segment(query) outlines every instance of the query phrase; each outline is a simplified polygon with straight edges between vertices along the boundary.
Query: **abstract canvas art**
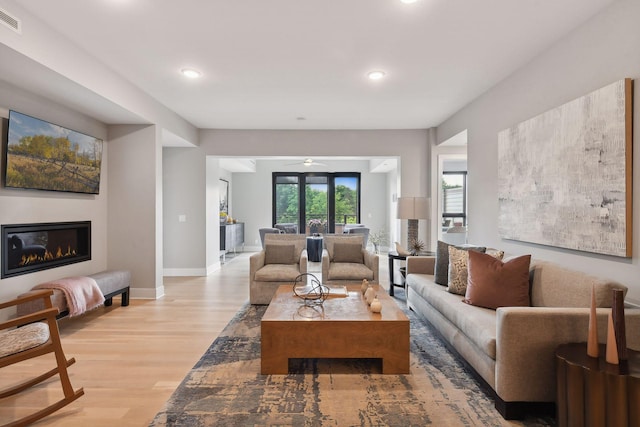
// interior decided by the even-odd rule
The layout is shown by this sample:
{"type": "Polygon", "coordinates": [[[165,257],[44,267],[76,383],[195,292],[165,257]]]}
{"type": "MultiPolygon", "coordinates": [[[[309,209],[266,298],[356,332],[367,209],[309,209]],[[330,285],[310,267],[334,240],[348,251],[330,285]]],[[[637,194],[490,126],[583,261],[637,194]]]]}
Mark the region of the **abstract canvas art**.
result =
{"type": "Polygon", "coordinates": [[[623,79],[498,133],[498,186],[499,208],[498,228],[501,238],[622,257],[631,257],[632,187],[632,79],[623,79]]]}

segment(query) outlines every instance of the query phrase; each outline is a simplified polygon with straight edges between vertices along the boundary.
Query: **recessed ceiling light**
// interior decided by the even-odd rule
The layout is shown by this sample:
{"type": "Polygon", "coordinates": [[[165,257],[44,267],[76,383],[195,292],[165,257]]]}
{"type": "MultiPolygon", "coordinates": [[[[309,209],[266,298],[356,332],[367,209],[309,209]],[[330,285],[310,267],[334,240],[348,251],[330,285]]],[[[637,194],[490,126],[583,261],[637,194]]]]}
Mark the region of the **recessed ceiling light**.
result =
{"type": "Polygon", "coordinates": [[[405,4],[410,4],[415,3],[418,1],[416,0],[401,0],[401,2],[405,4]]]}
{"type": "Polygon", "coordinates": [[[192,68],[183,68],[181,71],[182,74],[186,77],[195,79],[196,78],[200,77],[202,74],[201,72],[192,68]]]}
{"type": "Polygon", "coordinates": [[[377,70],[379,71],[372,71],[367,74],[368,78],[372,80],[379,80],[383,78],[386,74],[385,72],[381,71],[377,70]]]}

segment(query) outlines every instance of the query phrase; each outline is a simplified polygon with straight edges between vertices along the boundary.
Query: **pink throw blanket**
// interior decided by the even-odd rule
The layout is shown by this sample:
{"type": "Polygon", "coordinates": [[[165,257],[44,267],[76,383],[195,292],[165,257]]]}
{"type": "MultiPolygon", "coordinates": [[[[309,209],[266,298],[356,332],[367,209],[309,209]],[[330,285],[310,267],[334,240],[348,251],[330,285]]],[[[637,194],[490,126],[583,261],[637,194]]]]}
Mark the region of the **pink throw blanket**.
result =
{"type": "Polygon", "coordinates": [[[89,277],[68,277],[44,283],[35,286],[34,289],[56,289],[61,291],[65,297],[69,311],[69,316],[71,317],[80,315],[99,306],[104,303],[104,297],[95,280],[89,277]]]}

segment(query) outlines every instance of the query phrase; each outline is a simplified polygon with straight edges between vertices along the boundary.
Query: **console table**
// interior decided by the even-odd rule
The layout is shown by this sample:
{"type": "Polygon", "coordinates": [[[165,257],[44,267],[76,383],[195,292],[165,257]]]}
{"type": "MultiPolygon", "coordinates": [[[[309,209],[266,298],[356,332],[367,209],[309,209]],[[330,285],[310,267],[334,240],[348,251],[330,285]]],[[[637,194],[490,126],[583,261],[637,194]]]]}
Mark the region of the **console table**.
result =
{"type": "Polygon", "coordinates": [[[223,255],[230,251],[236,252],[237,248],[242,248],[244,245],[244,223],[234,223],[230,224],[220,224],[220,250],[223,255]]]}
{"type": "Polygon", "coordinates": [[[559,427],[572,426],[589,426],[628,427],[640,425],[640,355],[638,351],[628,350],[628,360],[621,361],[619,365],[607,364],[605,358],[606,350],[605,345],[600,345],[600,358],[588,357],[585,342],[559,345],[556,351],[557,383],[557,419],[559,427]]]}

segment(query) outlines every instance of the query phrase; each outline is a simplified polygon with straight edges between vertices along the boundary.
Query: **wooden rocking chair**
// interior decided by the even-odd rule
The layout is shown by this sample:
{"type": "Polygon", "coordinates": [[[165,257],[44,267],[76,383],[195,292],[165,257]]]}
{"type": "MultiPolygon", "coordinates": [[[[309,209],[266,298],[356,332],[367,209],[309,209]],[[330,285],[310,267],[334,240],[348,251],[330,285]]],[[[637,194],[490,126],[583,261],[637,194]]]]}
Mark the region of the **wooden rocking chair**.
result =
{"type": "Polygon", "coordinates": [[[53,291],[46,290],[0,304],[0,310],[37,299],[43,299],[45,309],[31,314],[26,315],[0,323],[0,368],[5,367],[29,359],[53,352],[57,363],[57,367],[37,377],[0,391],[0,399],[19,393],[59,373],[64,395],[64,398],[32,414],[5,425],[5,426],[22,426],[30,424],[62,408],[84,394],[83,389],[73,390],[67,371],[67,367],[76,362],[74,358],[67,360],[62,349],[56,317],[58,309],[52,307],[51,298],[53,291]]]}

